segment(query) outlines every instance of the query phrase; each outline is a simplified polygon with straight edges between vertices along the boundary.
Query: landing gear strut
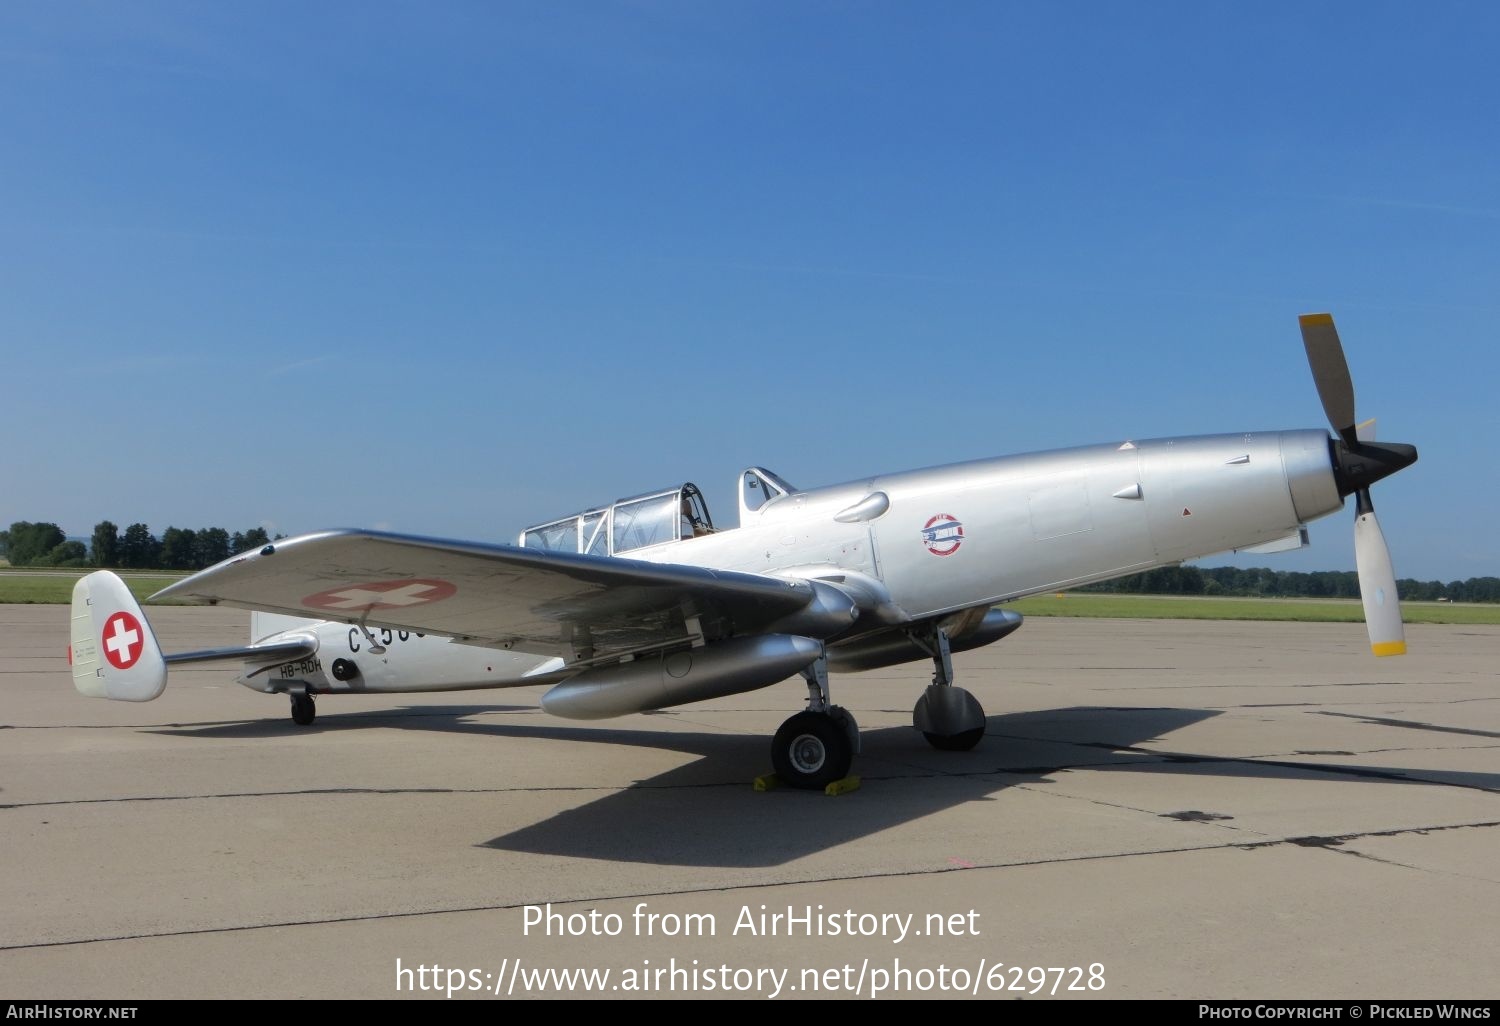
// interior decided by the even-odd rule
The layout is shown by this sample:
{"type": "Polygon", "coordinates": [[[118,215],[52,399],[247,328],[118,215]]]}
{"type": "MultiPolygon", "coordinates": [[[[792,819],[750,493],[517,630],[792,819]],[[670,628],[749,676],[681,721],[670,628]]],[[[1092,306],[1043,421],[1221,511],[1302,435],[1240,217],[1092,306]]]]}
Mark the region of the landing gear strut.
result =
{"type": "Polygon", "coordinates": [[[929,633],[911,633],[912,640],[932,655],[934,666],[932,683],[917,702],[913,711],[913,724],[935,749],[952,751],[971,750],[983,737],[987,720],[982,706],[969,692],[952,684],[954,678],[949,641],[945,631],[934,627],[929,633]]]}
{"type": "Polygon", "coordinates": [[[847,776],[854,756],[859,748],[858,725],[847,710],[830,704],[826,658],[820,657],[802,673],[809,690],[808,708],[785,721],[775,734],[772,745],[772,763],[778,777],[789,786],[807,789],[820,789],[847,776]]]}
{"type": "Polygon", "coordinates": [[[301,726],[311,725],[314,721],[316,712],[313,696],[307,693],[297,694],[290,695],[291,707],[291,714],[293,722],[301,726]]]}

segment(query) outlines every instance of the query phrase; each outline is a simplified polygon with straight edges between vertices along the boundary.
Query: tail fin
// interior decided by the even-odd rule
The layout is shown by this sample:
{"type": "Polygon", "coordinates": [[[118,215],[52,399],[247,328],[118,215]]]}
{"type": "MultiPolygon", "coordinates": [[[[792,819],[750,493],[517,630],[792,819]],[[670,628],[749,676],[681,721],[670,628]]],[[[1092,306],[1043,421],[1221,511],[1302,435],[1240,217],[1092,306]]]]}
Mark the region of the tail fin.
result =
{"type": "Polygon", "coordinates": [[[72,596],[70,661],[75,688],[86,696],[137,702],[151,701],[163,693],[167,674],[165,661],[148,621],[125,583],[114,573],[99,570],[77,581],[72,596]]]}

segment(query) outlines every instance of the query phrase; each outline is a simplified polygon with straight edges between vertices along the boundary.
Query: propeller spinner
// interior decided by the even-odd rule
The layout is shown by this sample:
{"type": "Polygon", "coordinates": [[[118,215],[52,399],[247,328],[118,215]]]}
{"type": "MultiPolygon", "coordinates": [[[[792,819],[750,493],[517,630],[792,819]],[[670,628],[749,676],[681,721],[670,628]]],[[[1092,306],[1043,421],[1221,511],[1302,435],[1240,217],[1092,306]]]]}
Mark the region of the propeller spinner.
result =
{"type": "Polygon", "coordinates": [[[1354,391],[1345,356],[1330,313],[1302,315],[1299,320],[1307,356],[1324,410],[1339,439],[1331,443],[1335,479],[1341,497],[1356,494],[1355,551],[1360,588],[1372,650],[1376,656],[1404,655],[1406,648],[1395,578],[1388,547],[1375,515],[1369,489],[1373,483],[1417,461],[1416,447],[1399,443],[1380,443],[1364,440],[1356,424],[1354,391]]]}

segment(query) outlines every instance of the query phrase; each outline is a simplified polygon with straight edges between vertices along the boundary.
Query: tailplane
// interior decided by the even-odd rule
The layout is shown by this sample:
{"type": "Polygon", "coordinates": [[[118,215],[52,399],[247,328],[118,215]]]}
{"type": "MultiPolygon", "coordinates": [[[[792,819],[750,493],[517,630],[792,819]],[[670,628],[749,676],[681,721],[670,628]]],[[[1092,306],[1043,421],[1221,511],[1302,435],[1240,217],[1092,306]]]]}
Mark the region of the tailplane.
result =
{"type": "Polygon", "coordinates": [[[152,701],[164,691],[167,675],[166,664],[149,622],[123,580],[111,571],[96,571],[76,582],[72,599],[70,660],[75,688],[86,696],[136,702],[152,701]]]}

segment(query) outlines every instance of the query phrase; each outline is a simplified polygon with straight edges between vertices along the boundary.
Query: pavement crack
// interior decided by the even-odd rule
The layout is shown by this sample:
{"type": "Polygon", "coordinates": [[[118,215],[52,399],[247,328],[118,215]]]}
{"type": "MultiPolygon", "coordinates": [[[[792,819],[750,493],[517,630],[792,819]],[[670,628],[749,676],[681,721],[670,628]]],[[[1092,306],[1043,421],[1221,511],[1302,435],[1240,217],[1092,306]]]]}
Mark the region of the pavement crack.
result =
{"type": "MultiPolygon", "coordinates": [[[[1163,814],[1156,810],[1079,795],[1048,791],[1036,786],[1016,785],[1020,789],[1054,798],[1061,798],[1090,805],[1156,817],[1175,818],[1188,822],[1205,823],[1218,828],[1238,832],[1242,834],[1249,833],[1264,837],[1264,833],[1243,825],[1230,823],[1233,817],[1222,814],[1192,813],[1175,813],[1163,814]]],[[[1241,846],[1246,842],[1237,842],[1241,846]]]]}
{"type": "Polygon", "coordinates": [[[1419,865],[1377,855],[1345,846],[1352,842],[1366,839],[1408,836],[1422,836],[1452,830],[1485,829],[1500,826],[1500,821],[1483,821],[1472,823],[1451,824],[1429,827],[1401,828],[1325,837],[1310,837],[1288,838],[1289,842],[1300,846],[1321,848],[1334,853],[1388,866],[1429,874],[1482,882],[1492,884],[1498,882],[1493,878],[1439,869],[1429,866],[1419,865]]]}
{"type": "Polygon", "coordinates": [[[1416,721],[1403,720],[1392,718],[1321,710],[1316,714],[1328,716],[1352,719],[1369,724],[1444,733],[1493,738],[1500,738],[1500,732],[1470,728],[1450,727],[1416,721]]]}
{"type": "MultiPolygon", "coordinates": [[[[723,886],[696,887],[590,895],[538,897],[530,901],[456,906],[417,910],[282,920],[271,922],[132,933],[41,942],[0,945],[0,952],[45,949],[115,942],[240,933],[263,930],[400,920],[431,916],[511,911],[548,901],[554,905],[582,904],[595,905],[603,902],[657,899],[727,893],[723,886]]],[[[1250,851],[1306,842],[1309,838],[1270,838],[1263,840],[1177,846],[1131,851],[1009,861],[975,862],[962,866],[947,865],[924,868],[807,877],[745,884],[726,889],[733,891],[759,891],[794,886],[926,877],[948,873],[999,870],[1207,852],[1250,851]]],[[[1343,835],[1325,840],[1341,842],[1367,837],[1381,837],[1500,826],[1500,821],[1404,828],[1343,835]]]]}
{"type": "Polygon", "coordinates": [[[491,795],[574,792],[584,793],[605,792],[612,793],[628,790],[676,790],[737,787],[748,787],[747,781],[734,780],[660,785],[640,784],[626,788],[617,784],[603,785],[570,785],[494,788],[375,788],[363,787],[298,789],[265,791],[210,793],[175,795],[145,795],[104,798],[71,799],[0,804],[0,811],[47,807],[256,798],[341,796],[370,797],[405,795],[491,795]]]}

